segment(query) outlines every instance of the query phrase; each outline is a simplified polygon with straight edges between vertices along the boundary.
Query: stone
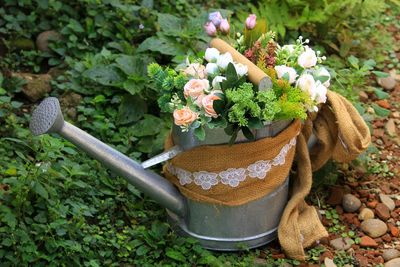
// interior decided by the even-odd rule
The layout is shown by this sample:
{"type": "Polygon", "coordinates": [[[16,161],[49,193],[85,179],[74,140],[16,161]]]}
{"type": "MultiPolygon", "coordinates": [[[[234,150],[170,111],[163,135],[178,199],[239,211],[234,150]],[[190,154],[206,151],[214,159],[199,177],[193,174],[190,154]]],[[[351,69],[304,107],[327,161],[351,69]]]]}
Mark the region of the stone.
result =
{"type": "Polygon", "coordinates": [[[395,258],[389,261],[384,264],[384,267],[399,267],[400,265],[400,258],[395,258]]]}
{"type": "Polygon", "coordinates": [[[376,101],[376,105],[377,104],[381,107],[386,109],[390,109],[391,107],[390,103],[385,99],[381,99],[381,100],[376,101]]]}
{"type": "Polygon", "coordinates": [[[396,206],[394,200],[387,195],[383,194],[379,194],[380,201],[388,207],[390,211],[393,211],[394,210],[396,206]]]}
{"type": "Polygon", "coordinates": [[[337,266],[332,259],[331,259],[327,257],[324,259],[324,263],[326,267],[337,267],[337,266]]]}
{"type": "Polygon", "coordinates": [[[347,194],[343,196],[342,204],[343,208],[346,212],[354,212],[359,209],[361,205],[361,201],[358,198],[351,194],[347,194]]]}
{"type": "Polygon", "coordinates": [[[395,123],[393,119],[389,119],[385,125],[385,129],[389,136],[393,137],[397,136],[396,127],[395,123]]]}
{"type": "Polygon", "coordinates": [[[351,238],[345,237],[347,238],[337,238],[330,241],[330,245],[337,250],[345,250],[349,249],[354,242],[351,238]]]}
{"type": "Polygon", "coordinates": [[[334,206],[342,203],[342,200],[344,195],[344,191],[343,187],[339,186],[332,186],[331,188],[329,197],[326,202],[328,204],[334,206]]]}
{"type": "Polygon", "coordinates": [[[362,221],[369,219],[375,218],[374,217],[374,213],[371,209],[367,208],[363,208],[365,209],[362,209],[358,216],[358,218],[362,221]]]}
{"type": "Polygon", "coordinates": [[[363,247],[377,247],[378,245],[375,240],[368,236],[363,236],[362,238],[361,236],[360,242],[360,246],[363,247]]]}
{"type": "Polygon", "coordinates": [[[58,33],[58,32],[51,30],[49,31],[45,31],[41,33],[37,36],[36,42],[36,46],[39,51],[45,52],[49,52],[50,50],[49,45],[49,41],[56,40],[61,40],[61,34],[58,33]]]}
{"type": "Polygon", "coordinates": [[[44,97],[45,95],[51,91],[51,87],[50,82],[53,78],[48,74],[42,74],[20,73],[11,73],[12,77],[16,77],[22,79],[26,81],[26,82],[25,86],[24,84],[22,90],[23,93],[30,101],[35,102],[40,99],[44,97]]]}
{"type": "Polygon", "coordinates": [[[393,90],[396,85],[396,81],[393,77],[389,76],[384,78],[379,78],[378,80],[378,84],[382,86],[384,89],[389,90],[393,90]]]}
{"type": "Polygon", "coordinates": [[[258,258],[258,257],[254,259],[253,264],[255,265],[252,265],[258,267],[267,266],[267,261],[264,259],[262,258],[258,258]]]}
{"type": "Polygon", "coordinates": [[[390,211],[388,207],[384,204],[382,203],[378,203],[375,209],[376,216],[385,221],[389,219],[390,217],[390,211]]]}
{"type": "Polygon", "coordinates": [[[390,235],[388,234],[386,234],[381,237],[384,242],[389,243],[390,243],[392,239],[390,235]]]}
{"type": "Polygon", "coordinates": [[[390,248],[392,249],[385,249],[382,254],[383,258],[384,258],[385,262],[388,261],[389,261],[395,258],[400,257],[400,251],[396,250],[398,249],[390,248]]]}
{"type": "Polygon", "coordinates": [[[367,207],[371,208],[375,208],[377,206],[378,202],[379,201],[373,200],[367,203],[367,207]]]}
{"type": "Polygon", "coordinates": [[[378,219],[370,219],[366,220],[361,223],[361,227],[362,231],[368,235],[373,238],[379,237],[383,235],[387,232],[388,229],[386,224],[382,221],[378,219]]]}
{"type": "Polygon", "coordinates": [[[360,101],[365,103],[367,102],[369,97],[368,98],[368,94],[364,91],[360,91],[359,94],[359,99],[360,101]]]}
{"type": "Polygon", "coordinates": [[[392,236],[394,237],[398,237],[399,235],[399,228],[391,224],[389,224],[389,230],[392,236]]]}

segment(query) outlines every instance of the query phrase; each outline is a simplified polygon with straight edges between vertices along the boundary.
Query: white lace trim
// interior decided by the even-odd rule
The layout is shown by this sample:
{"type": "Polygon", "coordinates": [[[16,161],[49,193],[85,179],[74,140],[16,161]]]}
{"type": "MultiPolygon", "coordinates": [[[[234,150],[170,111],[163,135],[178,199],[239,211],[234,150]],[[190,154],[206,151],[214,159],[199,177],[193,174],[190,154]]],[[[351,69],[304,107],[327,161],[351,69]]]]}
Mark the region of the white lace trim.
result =
{"type": "Polygon", "coordinates": [[[167,170],[173,175],[177,176],[181,185],[191,184],[193,182],[197,185],[202,187],[203,190],[208,190],[219,183],[233,187],[237,187],[240,182],[244,181],[247,176],[259,179],[264,179],[269,171],[275,166],[282,165],[285,163],[286,156],[289,150],[296,145],[296,137],[293,137],[288,144],[284,145],[277,156],[271,160],[261,160],[249,165],[247,168],[231,168],[217,173],[204,171],[194,172],[193,173],[180,168],[176,167],[169,163],[167,165],[167,170]]]}

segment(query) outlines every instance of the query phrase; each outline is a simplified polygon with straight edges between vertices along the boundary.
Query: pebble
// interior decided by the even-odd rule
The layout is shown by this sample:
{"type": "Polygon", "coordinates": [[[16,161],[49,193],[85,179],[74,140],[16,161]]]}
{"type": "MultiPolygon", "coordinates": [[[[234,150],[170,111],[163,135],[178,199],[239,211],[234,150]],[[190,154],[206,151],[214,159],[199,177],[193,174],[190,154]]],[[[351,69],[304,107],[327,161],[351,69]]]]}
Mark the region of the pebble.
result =
{"type": "Polygon", "coordinates": [[[385,125],[386,132],[387,132],[389,136],[394,137],[397,135],[396,131],[396,127],[395,123],[393,119],[389,119],[385,125]]]}
{"type": "Polygon", "coordinates": [[[368,236],[363,236],[362,238],[361,236],[360,242],[360,246],[363,247],[377,247],[378,245],[376,241],[368,236]]]}
{"type": "Polygon", "coordinates": [[[337,267],[337,266],[332,259],[331,259],[327,257],[324,259],[324,263],[326,267],[337,267]]]}
{"type": "Polygon", "coordinates": [[[326,200],[327,204],[334,206],[342,203],[342,200],[344,195],[344,191],[343,187],[339,186],[335,186],[331,187],[329,198],[326,200]]]}
{"type": "Polygon", "coordinates": [[[390,211],[388,207],[384,204],[382,203],[378,203],[375,209],[376,216],[385,221],[389,219],[390,217],[390,211]]]}
{"type": "Polygon", "coordinates": [[[351,238],[345,237],[347,238],[337,238],[330,241],[330,245],[336,249],[337,250],[345,250],[349,249],[354,242],[351,238]]]}
{"type": "Polygon", "coordinates": [[[393,259],[389,261],[384,264],[384,267],[399,267],[400,265],[400,258],[397,258],[393,259]]]}
{"type": "Polygon", "coordinates": [[[49,41],[52,40],[59,40],[61,39],[61,35],[57,32],[52,30],[48,31],[45,31],[41,33],[37,36],[36,43],[37,49],[40,51],[46,52],[50,51],[49,47],[49,41]]]}
{"type": "Polygon", "coordinates": [[[389,76],[390,77],[383,78],[379,78],[378,80],[378,84],[382,86],[383,88],[387,90],[391,90],[395,87],[396,83],[396,81],[393,77],[389,76]]]}
{"type": "Polygon", "coordinates": [[[48,74],[41,74],[21,73],[12,73],[11,76],[23,79],[26,83],[23,85],[22,90],[23,93],[30,101],[35,102],[43,97],[48,93],[51,91],[51,86],[50,81],[51,83],[52,77],[48,74]]]}
{"type": "Polygon", "coordinates": [[[384,194],[379,194],[380,200],[380,201],[388,207],[390,211],[393,211],[394,210],[396,206],[394,201],[388,196],[384,194]]]}
{"type": "Polygon", "coordinates": [[[365,209],[362,209],[358,216],[359,219],[363,221],[365,220],[374,218],[374,213],[371,209],[367,208],[363,208],[365,209]]]}
{"type": "Polygon", "coordinates": [[[364,91],[360,91],[359,94],[359,100],[362,102],[366,103],[368,100],[368,94],[364,91]]]}
{"type": "Polygon", "coordinates": [[[361,227],[362,231],[366,233],[368,235],[373,238],[379,237],[383,235],[387,232],[387,225],[382,221],[378,219],[370,219],[366,220],[361,223],[361,227]]]}
{"type": "Polygon", "coordinates": [[[390,248],[392,249],[386,249],[384,250],[382,255],[385,261],[389,261],[395,258],[400,257],[400,251],[399,251],[396,249],[390,248]]]}
{"type": "Polygon", "coordinates": [[[361,201],[358,198],[351,194],[345,194],[343,197],[342,203],[343,209],[347,212],[354,212],[359,209],[361,205],[361,201]]]}

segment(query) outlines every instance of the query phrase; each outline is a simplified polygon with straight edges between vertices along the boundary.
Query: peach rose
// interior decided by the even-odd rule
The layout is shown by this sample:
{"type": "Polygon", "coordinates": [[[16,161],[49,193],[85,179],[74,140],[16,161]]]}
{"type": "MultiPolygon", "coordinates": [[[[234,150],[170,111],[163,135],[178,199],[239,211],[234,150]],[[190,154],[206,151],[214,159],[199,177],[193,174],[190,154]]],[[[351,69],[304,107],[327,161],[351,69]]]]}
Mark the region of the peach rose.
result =
{"type": "Polygon", "coordinates": [[[220,97],[216,95],[214,94],[216,93],[211,93],[207,95],[205,95],[202,99],[202,105],[204,109],[206,114],[205,114],[206,116],[215,118],[219,116],[218,115],[215,111],[213,107],[213,104],[214,100],[220,100],[220,97]]]}
{"type": "Polygon", "coordinates": [[[209,89],[210,85],[209,86],[209,81],[206,79],[191,79],[185,84],[184,89],[184,95],[187,99],[188,96],[192,97],[192,99],[195,99],[201,95],[204,94],[204,91],[209,89]]]}
{"type": "Polygon", "coordinates": [[[187,126],[189,125],[198,118],[198,114],[194,112],[188,107],[184,107],[184,108],[178,110],[174,110],[173,115],[174,119],[174,123],[179,126],[187,126]]]}
{"type": "Polygon", "coordinates": [[[206,67],[198,63],[192,63],[183,71],[185,75],[195,78],[203,79],[207,78],[207,76],[206,67]]]}

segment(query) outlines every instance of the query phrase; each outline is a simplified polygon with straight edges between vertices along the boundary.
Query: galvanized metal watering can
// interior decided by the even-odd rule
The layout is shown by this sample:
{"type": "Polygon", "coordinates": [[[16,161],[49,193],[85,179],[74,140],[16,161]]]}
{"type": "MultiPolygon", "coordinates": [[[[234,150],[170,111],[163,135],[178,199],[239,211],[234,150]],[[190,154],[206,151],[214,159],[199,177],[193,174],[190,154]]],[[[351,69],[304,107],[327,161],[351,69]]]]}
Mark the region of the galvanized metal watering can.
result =
{"type": "MultiPolygon", "coordinates": [[[[35,136],[47,133],[57,133],[102,163],[114,172],[119,175],[167,209],[170,222],[177,232],[185,236],[190,236],[198,240],[207,249],[230,251],[256,247],[267,243],[275,239],[280,218],[287,201],[288,191],[288,180],[273,192],[258,200],[242,205],[233,207],[220,205],[216,205],[194,201],[186,198],[168,180],[145,168],[166,160],[189,148],[205,144],[217,144],[228,143],[230,137],[221,130],[211,131],[207,133],[208,138],[202,142],[197,141],[191,133],[183,133],[176,129],[173,130],[173,139],[177,145],[170,150],[141,164],[131,159],[102,142],[87,133],[64,120],[58,99],[51,96],[42,102],[33,113],[30,125],[30,129],[35,136]]],[[[276,135],[286,127],[290,122],[286,121],[269,124],[255,133],[256,139],[276,135]]],[[[244,135],[239,135],[236,143],[245,141],[244,135]]]]}

